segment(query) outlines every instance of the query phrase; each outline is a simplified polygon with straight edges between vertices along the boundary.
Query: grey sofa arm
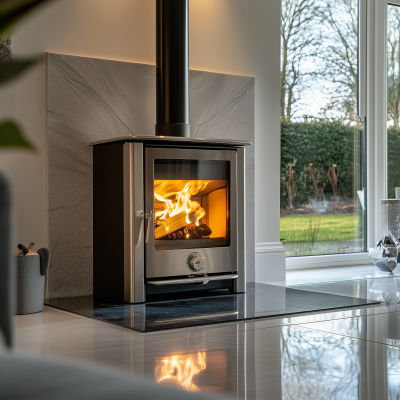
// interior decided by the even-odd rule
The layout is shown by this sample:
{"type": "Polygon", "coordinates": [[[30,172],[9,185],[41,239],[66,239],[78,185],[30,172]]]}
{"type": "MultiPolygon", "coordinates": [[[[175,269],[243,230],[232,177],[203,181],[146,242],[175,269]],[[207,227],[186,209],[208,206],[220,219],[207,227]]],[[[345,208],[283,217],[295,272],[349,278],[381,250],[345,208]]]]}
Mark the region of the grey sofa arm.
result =
{"type": "Polygon", "coordinates": [[[15,309],[15,261],[12,252],[12,203],[11,186],[9,181],[4,174],[0,173],[0,333],[4,335],[6,346],[11,347],[13,343],[13,317],[15,309]]]}

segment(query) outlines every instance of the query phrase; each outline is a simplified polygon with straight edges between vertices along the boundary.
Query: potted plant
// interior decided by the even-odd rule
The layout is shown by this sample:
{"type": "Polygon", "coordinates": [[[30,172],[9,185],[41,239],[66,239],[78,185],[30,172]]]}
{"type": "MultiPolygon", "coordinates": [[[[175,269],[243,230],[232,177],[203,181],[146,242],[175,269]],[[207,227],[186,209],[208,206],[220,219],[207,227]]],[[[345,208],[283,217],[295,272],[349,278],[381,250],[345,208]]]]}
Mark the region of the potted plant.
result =
{"type": "MultiPolygon", "coordinates": [[[[0,316],[0,328],[5,334],[6,343],[11,346],[12,337],[11,332],[12,317],[14,313],[14,305],[11,299],[16,298],[12,295],[14,291],[14,277],[15,269],[8,267],[14,263],[14,257],[12,253],[12,220],[11,215],[12,201],[10,183],[8,179],[4,174],[0,173],[0,283],[0,303],[7,305],[8,312],[0,316]]],[[[51,0],[0,0],[0,37],[8,37],[11,28],[19,21],[34,9],[40,5],[51,0]]],[[[2,149],[14,147],[18,148],[33,149],[33,147],[23,135],[21,129],[15,121],[9,119],[0,122],[0,148],[2,149]]],[[[16,78],[40,59],[38,57],[30,59],[5,61],[0,62],[0,86],[11,80],[16,78]]]]}

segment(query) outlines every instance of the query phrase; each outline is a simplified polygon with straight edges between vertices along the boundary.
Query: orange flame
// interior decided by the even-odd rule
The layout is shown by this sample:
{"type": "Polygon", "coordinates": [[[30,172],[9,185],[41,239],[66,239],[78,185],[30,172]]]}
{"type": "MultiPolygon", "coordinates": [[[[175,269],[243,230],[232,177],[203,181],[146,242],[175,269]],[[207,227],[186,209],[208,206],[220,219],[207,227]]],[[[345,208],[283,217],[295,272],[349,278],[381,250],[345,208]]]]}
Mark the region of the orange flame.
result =
{"type": "Polygon", "coordinates": [[[205,189],[209,181],[204,181],[198,180],[194,181],[173,180],[169,181],[155,181],[154,190],[154,195],[156,199],[164,203],[164,210],[155,212],[156,219],[165,220],[185,211],[187,224],[190,224],[189,214],[195,213],[196,225],[200,225],[198,221],[206,214],[204,210],[197,201],[190,200],[191,196],[196,194],[205,189]]]}
{"type": "Polygon", "coordinates": [[[198,352],[197,354],[183,355],[175,355],[157,360],[155,370],[155,376],[157,383],[165,381],[165,383],[173,383],[178,385],[189,391],[201,391],[192,381],[194,376],[198,374],[201,371],[206,369],[206,352],[198,352]]]}

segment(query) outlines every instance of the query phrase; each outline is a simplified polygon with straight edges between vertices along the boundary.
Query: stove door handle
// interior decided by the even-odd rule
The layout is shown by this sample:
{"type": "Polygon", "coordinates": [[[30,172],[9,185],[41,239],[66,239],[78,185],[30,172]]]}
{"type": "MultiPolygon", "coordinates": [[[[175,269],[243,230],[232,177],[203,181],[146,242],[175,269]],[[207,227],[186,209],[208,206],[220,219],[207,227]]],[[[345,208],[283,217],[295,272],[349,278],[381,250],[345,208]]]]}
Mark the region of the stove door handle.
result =
{"type": "Polygon", "coordinates": [[[146,212],[145,217],[146,224],[145,243],[148,243],[150,228],[151,221],[152,211],[148,212],[146,212]]]}
{"type": "Polygon", "coordinates": [[[140,223],[139,232],[137,236],[137,244],[139,244],[140,240],[141,240],[143,228],[144,222],[144,212],[139,212],[138,211],[137,216],[140,220],[140,223]]]}

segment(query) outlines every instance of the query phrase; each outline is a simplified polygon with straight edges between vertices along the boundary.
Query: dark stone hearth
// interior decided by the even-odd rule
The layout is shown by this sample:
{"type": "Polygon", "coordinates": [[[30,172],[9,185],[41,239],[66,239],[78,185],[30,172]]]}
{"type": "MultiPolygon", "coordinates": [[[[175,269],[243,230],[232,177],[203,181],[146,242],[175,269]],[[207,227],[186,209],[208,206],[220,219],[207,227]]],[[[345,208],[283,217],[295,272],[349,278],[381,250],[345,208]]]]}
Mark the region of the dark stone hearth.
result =
{"type": "Polygon", "coordinates": [[[329,310],[379,304],[379,302],[365,299],[309,291],[258,283],[247,283],[247,293],[233,295],[224,290],[203,292],[196,298],[187,298],[183,295],[161,299],[157,298],[144,304],[130,304],[106,298],[89,296],[46,300],[46,305],[142,332],[148,332],[187,327],[259,318],[329,310]]]}

